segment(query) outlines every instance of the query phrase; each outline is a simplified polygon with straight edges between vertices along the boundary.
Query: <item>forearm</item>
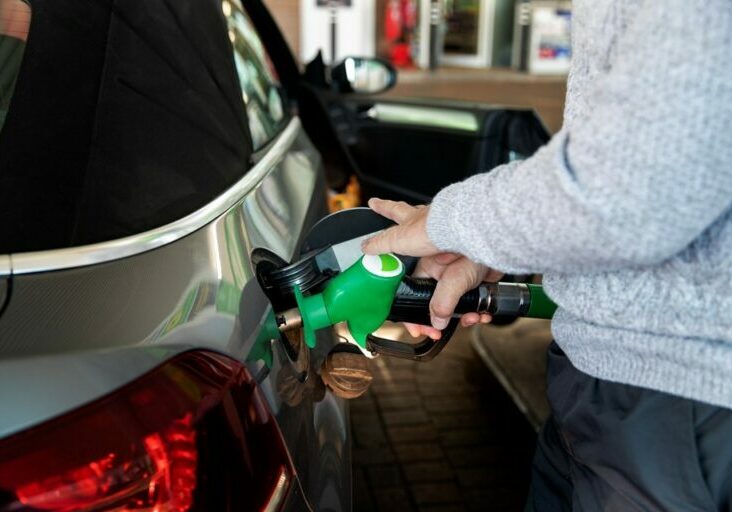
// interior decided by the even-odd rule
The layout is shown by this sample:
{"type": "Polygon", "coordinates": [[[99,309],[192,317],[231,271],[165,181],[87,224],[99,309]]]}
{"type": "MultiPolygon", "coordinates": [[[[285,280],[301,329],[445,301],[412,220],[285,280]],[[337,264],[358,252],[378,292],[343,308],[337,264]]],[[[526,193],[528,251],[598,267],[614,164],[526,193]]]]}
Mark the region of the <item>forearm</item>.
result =
{"type": "Polygon", "coordinates": [[[732,118],[732,69],[723,62],[730,49],[731,11],[718,0],[711,5],[699,0],[674,0],[667,10],[658,10],[649,2],[619,41],[613,69],[596,77],[588,89],[581,92],[588,107],[544,148],[522,164],[501,168],[446,189],[435,198],[427,227],[433,242],[442,249],[461,252],[498,269],[515,272],[585,272],[657,264],[684,249],[732,205],[732,146],[729,142],[729,123],[732,118]]]}
{"type": "Polygon", "coordinates": [[[583,271],[624,266],[633,264],[622,236],[608,229],[608,224],[601,213],[589,203],[575,184],[571,173],[563,164],[564,135],[560,134],[530,159],[518,165],[504,166],[485,174],[478,175],[443,190],[432,203],[428,220],[428,235],[440,249],[462,253],[475,260],[505,272],[528,273],[583,271]]]}

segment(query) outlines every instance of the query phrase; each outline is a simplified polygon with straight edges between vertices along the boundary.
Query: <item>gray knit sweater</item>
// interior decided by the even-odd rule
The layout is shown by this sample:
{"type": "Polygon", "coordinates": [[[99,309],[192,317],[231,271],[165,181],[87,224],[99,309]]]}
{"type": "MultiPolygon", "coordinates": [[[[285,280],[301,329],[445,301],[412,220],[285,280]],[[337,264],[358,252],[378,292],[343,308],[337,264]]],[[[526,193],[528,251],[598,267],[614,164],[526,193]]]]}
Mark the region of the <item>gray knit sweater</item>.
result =
{"type": "Polygon", "coordinates": [[[645,387],[732,408],[732,0],[574,0],[573,5],[573,60],[569,80],[563,128],[547,145],[526,161],[509,164],[446,188],[435,197],[428,218],[428,235],[439,248],[464,254],[497,269],[514,273],[543,273],[546,290],[560,307],[551,323],[554,338],[577,368],[598,378],[645,387]]]}

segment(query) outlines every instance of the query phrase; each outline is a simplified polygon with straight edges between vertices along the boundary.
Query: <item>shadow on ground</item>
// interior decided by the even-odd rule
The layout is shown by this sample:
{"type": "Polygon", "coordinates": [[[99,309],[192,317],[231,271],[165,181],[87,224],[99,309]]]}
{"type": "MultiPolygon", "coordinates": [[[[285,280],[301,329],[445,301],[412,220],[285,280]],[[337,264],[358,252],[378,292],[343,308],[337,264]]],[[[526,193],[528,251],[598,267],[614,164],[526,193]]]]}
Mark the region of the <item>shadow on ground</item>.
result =
{"type": "Polygon", "coordinates": [[[437,359],[427,363],[381,358],[373,361],[374,382],[367,394],[351,402],[351,421],[353,437],[354,481],[354,511],[449,511],[474,510],[521,511],[528,487],[531,461],[535,445],[534,430],[474,349],[471,342],[472,330],[459,331],[437,359]]]}

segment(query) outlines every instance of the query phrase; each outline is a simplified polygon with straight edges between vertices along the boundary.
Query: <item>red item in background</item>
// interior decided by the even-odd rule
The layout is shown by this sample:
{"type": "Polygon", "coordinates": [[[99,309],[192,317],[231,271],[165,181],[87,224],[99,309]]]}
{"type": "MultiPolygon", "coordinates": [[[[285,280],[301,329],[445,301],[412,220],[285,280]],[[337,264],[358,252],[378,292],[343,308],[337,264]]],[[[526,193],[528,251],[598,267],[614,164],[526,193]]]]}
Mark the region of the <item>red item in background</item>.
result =
{"type": "Polygon", "coordinates": [[[417,27],[418,15],[417,4],[416,0],[401,0],[402,15],[403,25],[405,29],[411,31],[417,27]]]}
{"type": "Polygon", "coordinates": [[[389,0],[386,7],[385,28],[385,37],[391,42],[397,41],[402,35],[402,12],[400,4],[400,0],[389,0]]]}
{"type": "Polygon", "coordinates": [[[413,32],[417,26],[417,4],[416,0],[389,0],[386,6],[385,19],[385,37],[392,44],[389,52],[391,62],[397,67],[403,68],[408,67],[412,67],[414,64],[411,54],[411,41],[413,36],[413,32]]]}
{"type": "Polygon", "coordinates": [[[393,45],[391,52],[391,60],[394,65],[401,68],[409,67],[413,66],[413,63],[411,55],[411,49],[409,43],[398,43],[393,45]]]}

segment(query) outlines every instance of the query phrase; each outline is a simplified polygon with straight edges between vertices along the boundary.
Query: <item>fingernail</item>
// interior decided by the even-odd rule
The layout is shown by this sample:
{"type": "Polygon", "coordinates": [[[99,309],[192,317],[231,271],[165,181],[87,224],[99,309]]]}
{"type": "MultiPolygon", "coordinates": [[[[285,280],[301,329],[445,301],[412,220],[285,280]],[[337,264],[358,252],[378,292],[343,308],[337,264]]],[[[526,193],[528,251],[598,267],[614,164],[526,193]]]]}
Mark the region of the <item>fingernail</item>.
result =
{"type": "Polygon", "coordinates": [[[434,328],[441,330],[445,329],[448,325],[449,319],[445,318],[437,317],[433,316],[431,319],[431,322],[434,328]]]}

